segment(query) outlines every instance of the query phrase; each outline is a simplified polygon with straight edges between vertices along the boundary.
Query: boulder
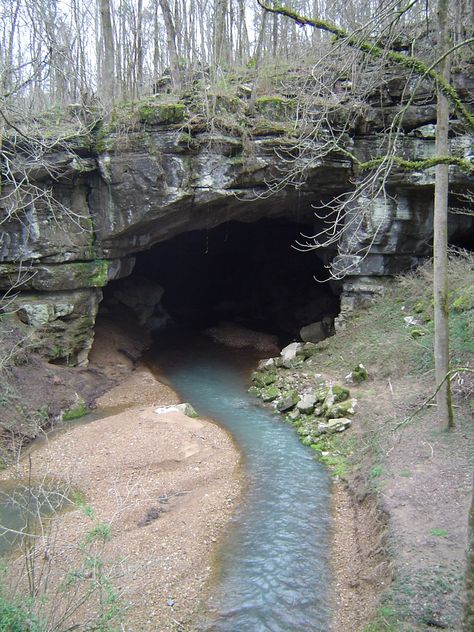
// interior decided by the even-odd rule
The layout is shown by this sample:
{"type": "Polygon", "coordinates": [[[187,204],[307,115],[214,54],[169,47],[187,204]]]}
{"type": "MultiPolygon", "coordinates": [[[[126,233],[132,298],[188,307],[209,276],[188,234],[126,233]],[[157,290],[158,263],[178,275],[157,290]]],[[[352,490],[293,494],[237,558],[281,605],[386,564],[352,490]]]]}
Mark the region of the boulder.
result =
{"type": "Polygon", "coordinates": [[[356,411],[357,403],[355,399],[350,399],[343,402],[337,403],[334,404],[325,410],[325,416],[329,419],[342,418],[348,415],[353,415],[356,411]]]}
{"type": "Polygon", "coordinates": [[[288,345],[281,350],[280,355],[281,356],[280,361],[281,366],[287,368],[291,368],[295,363],[297,357],[297,353],[303,350],[303,343],[293,342],[288,345]]]}
{"type": "Polygon", "coordinates": [[[327,423],[327,432],[341,432],[349,428],[352,424],[352,420],[348,418],[338,418],[336,419],[329,419],[327,423]]]}
{"type": "Polygon", "coordinates": [[[286,412],[291,410],[295,407],[297,399],[297,395],[293,393],[289,393],[283,395],[282,399],[278,402],[276,407],[279,412],[286,412]]]}
{"type": "Polygon", "coordinates": [[[261,359],[258,363],[257,367],[257,371],[264,371],[272,369],[276,368],[275,367],[275,358],[264,358],[266,359],[261,359]]]}
{"type": "Polygon", "coordinates": [[[322,319],[322,320],[311,323],[301,328],[300,333],[300,337],[304,342],[317,343],[323,340],[334,333],[334,319],[328,316],[322,319]]]}
{"type": "Polygon", "coordinates": [[[312,413],[316,404],[316,398],[313,394],[307,393],[298,401],[296,405],[299,411],[304,414],[308,414],[312,413]]]}
{"type": "Polygon", "coordinates": [[[301,339],[305,342],[309,342],[316,343],[321,341],[326,338],[326,335],[322,321],[317,321],[301,328],[300,333],[301,339]]]}
{"type": "Polygon", "coordinates": [[[157,283],[148,279],[135,278],[132,280],[126,279],[114,293],[114,299],[120,303],[130,308],[135,314],[139,323],[150,331],[155,331],[165,326],[170,320],[169,316],[160,303],[164,293],[163,287],[157,283]]]}

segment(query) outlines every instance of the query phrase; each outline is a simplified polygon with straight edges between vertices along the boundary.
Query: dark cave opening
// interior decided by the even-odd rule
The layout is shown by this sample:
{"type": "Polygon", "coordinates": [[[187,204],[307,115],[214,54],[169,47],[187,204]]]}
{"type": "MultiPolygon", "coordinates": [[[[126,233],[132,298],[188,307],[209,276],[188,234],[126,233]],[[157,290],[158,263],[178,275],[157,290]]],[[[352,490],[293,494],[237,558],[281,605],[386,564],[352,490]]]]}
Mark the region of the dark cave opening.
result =
{"type": "Polygon", "coordinates": [[[191,231],[157,244],[150,249],[137,255],[135,269],[131,276],[108,286],[104,294],[104,306],[110,310],[119,303],[134,311],[142,324],[153,330],[171,326],[200,329],[225,321],[230,321],[244,326],[278,335],[283,343],[300,338],[300,328],[313,323],[324,322],[324,332],[329,333],[335,316],[339,313],[339,286],[333,281],[317,282],[328,278],[327,264],[334,253],[327,252],[324,259],[314,251],[300,252],[293,247],[304,228],[301,224],[281,219],[264,219],[250,223],[231,221],[208,230],[191,231]]]}

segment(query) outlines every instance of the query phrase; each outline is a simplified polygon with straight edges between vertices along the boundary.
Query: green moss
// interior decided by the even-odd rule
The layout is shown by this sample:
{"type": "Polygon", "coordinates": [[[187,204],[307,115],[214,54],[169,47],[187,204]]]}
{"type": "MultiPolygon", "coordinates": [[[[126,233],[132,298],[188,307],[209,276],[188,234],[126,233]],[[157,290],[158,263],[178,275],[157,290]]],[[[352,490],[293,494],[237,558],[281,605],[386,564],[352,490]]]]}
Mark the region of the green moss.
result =
{"type": "Polygon", "coordinates": [[[79,402],[73,407],[66,411],[62,415],[62,421],[69,421],[77,419],[84,416],[88,413],[88,409],[84,402],[79,402]]]}
{"type": "Polygon", "coordinates": [[[419,328],[413,328],[411,329],[410,330],[410,336],[415,339],[423,336],[426,335],[426,331],[423,330],[419,328]]]}
{"type": "Polygon", "coordinates": [[[252,127],[252,134],[255,136],[285,136],[290,137],[294,132],[293,127],[287,123],[269,120],[267,119],[262,119],[255,122],[252,127]]]}
{"type": "Polygon", "coordinates": [[[98,259],[93,262],[95,269],[90,280],[93,287],[102,287],[106,285],[108,281],[108,277],[109,261],[107,260],[98,259]]]}
{"type": "Polygon", "coordinates": [[[449,535],[447,530],[442,528],[433,528],[431,529],[430,530],[430,534],[434,536],[439,537],[445,538],[449,535]]]}
{"type": "Polygon", "coordinates": [[[266,387],[265,388],[261,390],[260,396],[264,402],[270,402],[276,399],[280,395],[280,391],[278,387],[274,385],[266,387]]]}
{"type": "Polygon", "coordinates": [[[185,105],[181,103],[156,103],[148,102],[138,106],[138,116],[141,123],[152,125],[169,125],[183,122],[185,115],[185,105]]]}
{"type": "Polygon", "coordinates": [[[352,375],[352,379],[354,383],[358,384],[368,379],[368,373],[366,368],[361,364],[360,364],[356,367],[355,367],[351,373],[352,375]]]}
{"type": "Polygon", "coordinates": [[[255,110],[271,121],[285,121],[294,117],[294,115],[296,108],[296,101],[293,99],[289,99],[279,96],[263,96],[256,99],[255,106],[255,110]]]}
{"type": "Polygon", "coordinates": [[[346,388],[338,385],[333,385],[332,390],[334,397],[334,401],[335,403],[342,402],[348,399],[350,395],[350,391],[346,388]]]}
{"type": "Polygon", "coordinates": [[[252,381],[258,386],[262,387],[270,385],[274,383],[276,379],[276,375],[275,371],[267,371],[259,372],[261,371],[256,371],[252,373],[252,381]]]}
{"type": "MultiPolygon", "coordinates": [[[[392,159],[395,165],[407,171],[423,171],[441,164],[456,166],[464,171],[474,173],[474,163],[467,159],[454,156],[441,156],[420,160],[407,160],[395,155],[392,159]]],[[[375,168],[387,160],[386,155],[363,163],[356,160],[358,167],[363,170],[370,170],[375,168]]]]}

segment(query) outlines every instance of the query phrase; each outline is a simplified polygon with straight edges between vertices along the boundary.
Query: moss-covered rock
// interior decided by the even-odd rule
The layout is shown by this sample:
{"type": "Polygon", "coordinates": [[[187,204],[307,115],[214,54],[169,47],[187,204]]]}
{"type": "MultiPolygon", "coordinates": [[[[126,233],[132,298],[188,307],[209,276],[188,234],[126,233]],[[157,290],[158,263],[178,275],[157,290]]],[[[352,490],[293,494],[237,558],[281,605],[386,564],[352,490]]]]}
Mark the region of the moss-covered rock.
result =
{"type": "Polygon", "coordinates": [[[294,390],[283,392],[280,400],[277,405],[277,409],[281,412],[288,412],[294,408],[299,398],[298,393],[294,390]]]}
{"type": "Polygon", "coordinates": [[[354,414],[356,409],[356,404],[355,400],[350,399],[345,401],[333,404],[332,406],[327,407],[324,411],[325,417],[328,419],[332,419],[343,418],[354,414]]]}
{"type": "Polygon", "coordinates": [[[274,385],[272,385],[262,389],[260,392],[260,396],[263,401],[265,402],[269,402],[273,401],[279,397],[280,395],[280,391],[278,387],[274,385]]]}
{"type": "Polygon", "coordinates": [[[256,371],[252,373],[252,381],[256,386],[263,387],[273,384],[276,380],[276,376],[275,371],[270,370],[266,371],[256,371]]]}
{"type": "Polygon", "coordinates": [[[184,121],[185,113],[186,109],[184,103],[154,103],[149,101],[138,106],[138,115],[140,123],[151,125],[167,125],[180,123],[184,121]]]}
{"type": "Polygon", "coordinates": [[[346,388],[339,385],[334,385],[332,388],[332,392],[334,396],[334,402],[336,403],[344,401],[348,399],[350,395],[350,391],[346,388]]]}
{"type": "Polygon", "coordinates": [[[296,101],[293,99],[288,99],[284,97],[274,95],[272,96],[263,96],[256,99],[255,106],[256,111],[263,115],[268,119],[272,121],[287,121],[293,118],[296,108],[296,101]]]}
{"type": "Polygon", "coordinates": [[[62,421],[71,421],[82,417],[88,413],[88,409],[86,405],[83,401],[78,401],[75,406],[62,413],[62,421]]]}
{"type": "Polygon", "coordinates": [[[352,371],[350,375],[351,377],[351,381],[356,384],[360,383],[368,379],[368,372],[366,368],[365,368],[363,364],[358,364],[352,371]]]}

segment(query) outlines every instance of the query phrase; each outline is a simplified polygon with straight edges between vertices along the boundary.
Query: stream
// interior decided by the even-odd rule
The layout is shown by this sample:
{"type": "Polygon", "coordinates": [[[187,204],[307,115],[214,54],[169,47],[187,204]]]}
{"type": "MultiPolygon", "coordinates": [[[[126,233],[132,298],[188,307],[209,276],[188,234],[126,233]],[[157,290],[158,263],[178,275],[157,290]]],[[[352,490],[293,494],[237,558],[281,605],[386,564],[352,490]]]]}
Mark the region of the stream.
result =
{"type": "Polygon", "coordinates": [[[234,515],[219,552],[215,576],[205,615],[199,625],[200,631],[231,632],[284,632],[323,631],[328,629],[329,614],[327,589],[329,582],[328,559],[328,536],[330,525],[330,480],[325,468],[315,460],[311,450],[301,444],[294,429],[248,394],[249,373],[257,358],[248,350],[230,349],[204,338],[194,337],[177,345],[175,340],[164,353],[162,344],[148,355],[147,360],[161,378],[165,378],[184,400],[190,402],[202,416],[210,417],[229,430],[242,454],[245,474],[244,500],[234,515]]]}

